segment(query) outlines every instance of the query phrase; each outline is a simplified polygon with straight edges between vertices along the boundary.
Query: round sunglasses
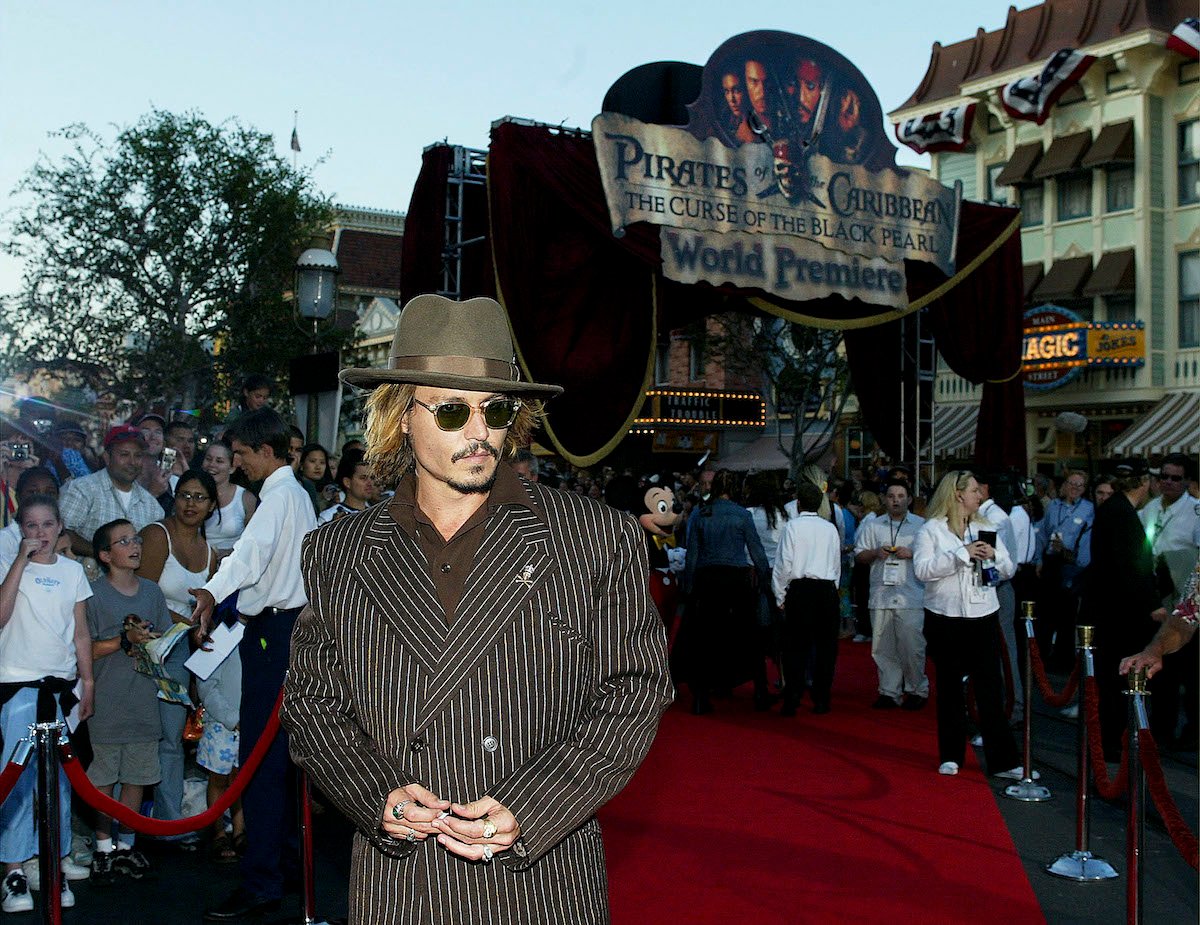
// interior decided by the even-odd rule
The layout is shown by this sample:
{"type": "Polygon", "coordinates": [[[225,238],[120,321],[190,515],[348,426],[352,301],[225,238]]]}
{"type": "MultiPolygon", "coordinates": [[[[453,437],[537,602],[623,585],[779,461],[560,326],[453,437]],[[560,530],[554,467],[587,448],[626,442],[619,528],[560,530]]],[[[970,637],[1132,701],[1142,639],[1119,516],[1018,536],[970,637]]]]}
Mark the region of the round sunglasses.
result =
{"type": "MultiPolygon", "coordinates": [[[[434,415],[435,422],[439,429],[446,432],[458,431],[464,428],[469,421],[473,406],[461,400],[449,400],[430,405],[414,398],[414,402],[434,415]]],[[[477,407],[480,412],[487,427],[495,430],[506,429],[512,425],[522,405],[521,399],[513,398],[497,398],[486,401],[477,407]]]]}

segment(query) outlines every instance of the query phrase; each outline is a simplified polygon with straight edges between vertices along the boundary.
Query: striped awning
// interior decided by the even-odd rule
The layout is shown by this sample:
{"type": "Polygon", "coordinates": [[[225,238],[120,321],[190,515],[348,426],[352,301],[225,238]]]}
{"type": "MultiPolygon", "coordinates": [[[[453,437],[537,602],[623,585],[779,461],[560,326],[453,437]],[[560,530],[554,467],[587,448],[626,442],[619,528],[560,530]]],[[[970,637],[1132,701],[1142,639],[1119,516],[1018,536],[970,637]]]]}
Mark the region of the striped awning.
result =
{"type": "MultiPolygon", "coordinates": [[[[971,403],[935,404],[934,415],[934,455],[939,458],[945,458],[949,456],[970,456],[974,451],[975,437],[980,405],[971,403]]],[[[927,453],[927,446],[923,455],[927,453]]]]}
{"type": "Polygon", "coordinates": [[[1131,426],[1108,446],[1107,452],[1114,456],[1138,456],[1147,457],[1177,452],[1195,455],[1200,452],[1200,391],[1192,390],[1173,393],[1161,401],[1142,418],[1131,426]]]}

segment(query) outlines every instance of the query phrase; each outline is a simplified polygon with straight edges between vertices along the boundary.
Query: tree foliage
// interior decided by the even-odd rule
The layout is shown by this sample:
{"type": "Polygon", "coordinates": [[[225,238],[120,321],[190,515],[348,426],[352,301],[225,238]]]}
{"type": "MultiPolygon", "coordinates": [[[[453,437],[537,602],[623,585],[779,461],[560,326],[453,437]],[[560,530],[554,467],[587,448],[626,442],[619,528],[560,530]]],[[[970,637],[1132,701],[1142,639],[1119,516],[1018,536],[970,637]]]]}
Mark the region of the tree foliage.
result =
{"type": "Polygon", "coordinates": [[[41,157],[16,189],[31,201],[13,220],[2,247],[24,262],[21,289],[3,301],[5,323],[0,329],[0,361],[10,375],[39,368],[57,371],[96,390],[111,389],[118,397],[188,408],[206,405],[249,371],[282,377],[290,358],[311,350],[311,336],[295,328],[286,298],[296,254],[326,228],[332,211],[306,172],[295,170],[276,154],[272,137],[231,120],[215,126],[196,113],[176,114],[155,109],[108,140],[80,124],[61,131],[72,146],[57,163],[41,157]]]}
{"type": "Polygon", "coordinates": [[[776,432],[780,448],[790,458],[793,477],[806,464],[824,454],[833,436],[850,391],[848,366],[840,331],[798,324],[771,316],[759,316],[743,313],[728,313],[716,317],[716,323],[706,335],[705,350],[722,362],[728,370],[742,376],[762,377],[770,389],[778,419],[790,418],[795,426],[789,434],[780,425],[776,432]]]}

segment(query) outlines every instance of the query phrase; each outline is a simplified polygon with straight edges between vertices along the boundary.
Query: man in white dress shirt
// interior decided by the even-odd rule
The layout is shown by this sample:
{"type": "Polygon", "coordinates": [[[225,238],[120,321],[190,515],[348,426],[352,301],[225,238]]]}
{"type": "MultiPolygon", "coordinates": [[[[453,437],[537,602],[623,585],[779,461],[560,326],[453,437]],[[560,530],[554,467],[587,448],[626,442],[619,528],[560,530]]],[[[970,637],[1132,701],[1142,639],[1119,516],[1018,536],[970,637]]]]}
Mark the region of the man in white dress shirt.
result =
{"type": "MultiPolygon", "coordinates": [[[[234,463],[250,481],[262,481],[259,506],[229,555],[223,559],[216,574],[202,588],[191,590],[196,599],[195,618],[207,633],[215,605],[238,592],[238,610],[246,626],[239,649],[243,670],[240,722],[240,764],[244,764],[266,727],[284,680],[289,661],[291,632],[301,608],[307,603],[300,567],[301,542],[316,525],[312,503],[288,463],[289,428],[275,411],[264,407],[241,415],[225,432],[232,445],[234,463]]],[[[266,757],[242,796],[248,842],[241,863],[242,885],[224,902],[205,913],[205,921],[233,921],[277,910],[283,896],[285,864],[297,869],[294,788],[290,786],[287,734],[280,728],[266,757]]]]}
{"type": "Polygon", "coordinates": [[[916,579],[912,565],[912,546],[924,519],[909,513],[911,494],[907,482],[896,481],[888,485],[883,499],[887,513],[863,521],[856,536],[855,555],[858,562],[870,566],[869,603],[873,631],[872,656],[876,663],[879,677],[879,695],[872,707],[886,709],[900,706],[915,711],[926,704],[929,694],[929,682],[925,672],[926,646],[924,635],[923,584],[916,579]]]}
{"type": "Polygon", "coordinates": [[[817,513],[825,494],[820,487],[803,478],[797,488],[797,516],[788,521],[781,536],[772,573],[772,586],[777,604],[785,613],[782,644],[782,666],[785,679],[784,699],[780,715],[794,716],[805,687],[805,676],[810,653],[814,655],[811,689],[814,714],[830,713],[831,689],[836,661],[839,630],[838,584],[841,571],[840,538],[836,527],[817,513]]]}

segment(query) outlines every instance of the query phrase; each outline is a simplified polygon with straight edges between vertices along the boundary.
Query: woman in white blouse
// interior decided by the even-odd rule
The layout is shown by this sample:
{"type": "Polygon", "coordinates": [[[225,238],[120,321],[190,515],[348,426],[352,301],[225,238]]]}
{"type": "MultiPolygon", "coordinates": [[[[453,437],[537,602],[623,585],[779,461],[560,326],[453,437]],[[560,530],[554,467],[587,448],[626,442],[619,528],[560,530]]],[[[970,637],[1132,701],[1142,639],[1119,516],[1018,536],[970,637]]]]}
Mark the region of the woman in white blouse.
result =
{"type": "Polygon", "coordinates": [[[993,545],[980,539],[980,531],[992,530],[991,524],[977,514],[983,495],[971,472],[962,470],[950,472],[940,481],[926,513],[927,520],[913,546],[914,575],[925,583],[925,637],[937,672],[936,693],[940,774],[956,775],[964,760],[967,729],[964,677],[972,679],[987,768],[993,775],[1018,780],[1023,776],[1018,751],[1004,712],[999,640],[998,603],[994,582],[1010,578],[1016,569],[1003,544],[993,545]],[[988,582],[983,564],[995,563],[993,583],[988,582]]]}

